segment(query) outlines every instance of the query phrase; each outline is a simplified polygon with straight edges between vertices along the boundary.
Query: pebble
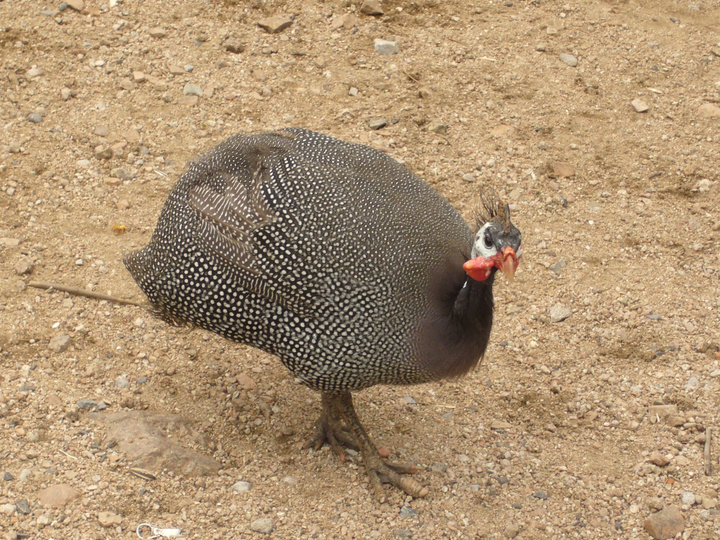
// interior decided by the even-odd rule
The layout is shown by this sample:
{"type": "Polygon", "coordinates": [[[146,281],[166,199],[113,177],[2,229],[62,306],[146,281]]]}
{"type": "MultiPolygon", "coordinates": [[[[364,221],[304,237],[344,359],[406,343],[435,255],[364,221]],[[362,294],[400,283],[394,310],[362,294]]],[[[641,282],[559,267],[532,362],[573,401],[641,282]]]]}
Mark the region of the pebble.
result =
{"type": "Polygon", "coordinates": [[[571,164],[563,162],[554,162],[551,167],[554,177],[559,178],[569,178],[575,176],[576,172],[575,166],[571,164]]]}
{"type": "Polygon", "coordinates": [[[72,342],[70,336],[65,334],[61,334],[56,336],[51,339],[48,345],[48,349],[56,353],[61,353],[68,349],[72,342]]]}
{"type": "Polygon", "coordinates": [[[129,379],[124,375],[119,377],[118,378],[115,382],[116,389],[117,388],[126,388],[129,384],[129,379]]]}
{"type": "Polygon", "coordinates": [[[636,112],[640,113],[644,113],[648,111],[649,110],[649,106],[643,101],[639,99],[634,99],[631,103],[631,105],[636,112]]]}
{"type": "Polygon", "coordinates": [[[385,118],[375,118],[377,119],[372,119],[368,122],[368,126],[373,130],[378,130],[383,128],[387,126],[388,122],[385,118]]]}
{"type": "Polygon", "coordinates": [[[25,515],[30,514],[31,511],[29,503],[27,499],[23,498],[16,501],[15,506],[17,510],[17,512],[25,515]]]}
{"type": "Polygon", "coordinates": [[[383,55],[391,55],[399,53],[399,48],[397,42],[376,38],[374,41],[374,48],[376,53],[383,55]]]}
{"type": "Polygon", "coordinates": [[[260,518],[250,523],[250,529],[255,532],[258,532],[264,534],[270,534],[273,529],[273,520],[270,518],[260,518]]]}
{"type": "Polygon", "coordinates": [[[233,54],[240,54],[245,50],[245,46],[241,43],[237,41],[231,41],[224,44],[227,51],[233,54]]]}
{"type": "Polygon", "coordinates": [[[399,515],[404,518],[409,518],[414,517],[418,515],[418,511],[415,509],[407,505],[403,505],[400,510],[399,515]]]}
{"type": "Polygon", "coordinates": [[[191,95],[201,97],[203,96],[203,92],[200,86],[196,84],[191,83],[187,83],[183,90],[184,95],[191,95]]]}
{"type": "Polygon", "coordinates": [[[394,536],[405,539],[412,538],[413,534],[412,531],[405,529],[397,529],[393,531],[394,536]]]}
{"type": "Polygon", "coordinates": [[[136,384],[140,385],[145,384],[148,382],[148,377],[146,376],[141,376],[137,378],[136,383],[136,384]]]}
{"type": "Polygon", "coordinates": [[[72,96],[73,98],[74,92],[70,89],[66,87],[65,87],[63,88],[62,88],[60,93],[63,101],[68,101],[72,96]]]}
{"type": "Polygon", "coordinates": [[[559,58],[562,62],[571,67],[576,67],[578,64],[578,59],[574,56],[570,54],[566,53],[559,54],[559,58]]]}
{"type": "Polygon", "coordinates": [[[279,33],[289,27],[294,23],[291,19],[287,17],[276,16],[259,20],[257,23],[260,28],[271,34],[279,33]]]}
{"type": "Polygon", "coordinates": [[[557,275],[560,276],[562,272],[562,271],[566,266],[566,262],[564,258],[560,258],[560,259],[551,265],[550,264],[549,269],[557,275]]]}
{"type": "Polygon", "coordinates": [[[533,493],[533,497],[542,500],[546,500],[548,497],[547,493],[542,490],[537,490],[537,491],[533,493]]]}
{"type": "Polygon", "coordinates": [[[24,275],[32,273],[34,266],[33,261],[29,259],[23,259],[18,261],[15,266],[15,270],[16,274],[20,275],[24,275]]]}
{"type": "Polygon", "coordinates": [[[84,398],[77,401],[76,405],[79,409],[84,410],[91,410],[97,407],[98,402],[94,400],[86,398],[84,398]]]}
{"type": "Polygon", "coordinates": [[[688,381],[685,386],[685,391],[690,391],[698,389],[700,386],[700,382],[698,378],[694,376],[693,376],[688,379],[688,381]]]}
{"type": "Polygon", "coordinates": [[[43,71],[39,68],[36,66],[34,66],[26,72],[26,76],[29,78],[35,78],[43,75],[43,71]]]}
{"type": "Polygon", "coordinates": [[[98,125],[100,126],[96,126],[93,132],[96,135],[100,137],[106,137],[110,134],[110,130],[108,126],[98,125]]]}
{"type": "Polygon", "coordinates": [[[48,507],[59,508],[64,506],[77,498],[82,494],[79,491],[68,484],[57,484],[41,490],[38,492],[37,497],[41,504],[48,507]]]}
{"type": "Polygon", "coordinates": [[[409,396],[405,396],[407,397],[402,398],[405,403],[412,406],[417,405],[417,402],[413,397],[409,396]]]}
{"type": "Polygon", "coordinates": [[[165,37],[167,33],[166,32],[163,28],[159,27],[154,27],[149,30],[149,35],[154,38],[161,38],[165,37]]]}
{"type": "Polygon", "coordinates": [[[506,526],[503,532],[503,534],[506,538],[511,539],[515,538],[519,533],[520,529],[519,525],[515,523],[513,523],[506,526]]]}
{"type": "Polygon", "coordinates": [[[31,470],[26,468],[27,469],[22,469],[18,478],[18,482],[22,483],[26,481],[32,475],[32,471],[31,470]]]}
{"type": "Polygon", "coordinates": [[[674,505],[672,505],[650,516],[644,523],[645,530],[656,540],[667,540],[673,538],[678,534],[683,532],[685,526],[685,522],[679,508],[674,505]]]}
{"type": "Polygon", "coordinates": [[[85,6],[84,0],[65,0],[65,4],[69,7],[76,11],[80,12],[84,10],[85,6]]]}
{"type": "Polygon", "coordinates": [[[28,120],[32,123],[40,123],[43,121],[43,117],[40,114],[36,113],[32,113],[27,116],[28,120]]]}
{"type": "Polygon", "coordinates": [[[375,16],[379,16],[384,14],[382,6],[380,2],[376,0],[365,0],[362,4],[360,8],[360,12],[366,15],[375,16]]]}
{"type": "Polygon", "coordinates": [[[11,515],[15,513],[16,509],[16,508],[14,504],[3,504],[1,505],[0,506],[0,513],[7,515],[11,515]]]}
{"type": "Polygon", "coordinates": [[[550,319],[552,323],[558,323],[567,319],[572,315],[572,310],[569,308],[557,302],[549,311],[550,319]]]}
{"type": "Polygon", "coordinates": [[[696,497],[694,493],[690,492],[684,492],[681,496],[681,502],[683,505],[690,506],[694,505],[696,501],[696,497]]]}
{"type": "Polygon", "coordinates": [[[663,456],[659,451],[653,451],[647,461],[659,467],[664,467],[668,465],[670,461],[667,456],[663,456]]]}
{"type": "Polygon", "coordinates": [[[5,472],[4,474],[3,472],[3,481],[11,481],[14,479],[14,475],[11,475],[13,474],[9,472],[5,472]]]}
{"type": "Polygon", "coordinates": [[[701,116],[711,118],[720,118],[720,106],[716,105],[712,103],[704,103],[698,108],[698,112],[701,116]]]}
{"type": "Polygon", "coordinates": [[[432,132],[443,135],[448,132],[449,126],[445,123],[438,120],[433,120],[430,124],[429,128],[432,132]]]}
{"type": "Polygon", "coordinates": [[[251,485],[249,482],[245,481],[239,481],[237,482],[231,486],[231,491],[236,492],[234,493],[246,492],[250,490],[251,489],[251,485]]]}
{"type": "Polygon", "coordinates": [[[108,528],[116,526],[121,524],[122,520],[120,516],[112,512],[107,511],[103,511],[98,513],[98,520],[101,526],[108,528]]]}

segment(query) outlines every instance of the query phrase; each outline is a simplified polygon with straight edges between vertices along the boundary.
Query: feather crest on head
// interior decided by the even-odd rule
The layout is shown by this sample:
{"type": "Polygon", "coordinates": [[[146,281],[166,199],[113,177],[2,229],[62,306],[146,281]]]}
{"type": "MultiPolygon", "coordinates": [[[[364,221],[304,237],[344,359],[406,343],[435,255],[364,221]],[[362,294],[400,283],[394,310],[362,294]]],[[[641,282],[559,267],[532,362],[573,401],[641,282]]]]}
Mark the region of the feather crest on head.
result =
{"type": "Polygon", "coordinates": [[[478,228],[484,224],[491,221],[496,221],[502,224],[505,231],[509,231],[511,224],[509,205],[503,202],[495,190],[490,188],[481,195],[481,204],[477,211],[476,218],[478,228]]]}

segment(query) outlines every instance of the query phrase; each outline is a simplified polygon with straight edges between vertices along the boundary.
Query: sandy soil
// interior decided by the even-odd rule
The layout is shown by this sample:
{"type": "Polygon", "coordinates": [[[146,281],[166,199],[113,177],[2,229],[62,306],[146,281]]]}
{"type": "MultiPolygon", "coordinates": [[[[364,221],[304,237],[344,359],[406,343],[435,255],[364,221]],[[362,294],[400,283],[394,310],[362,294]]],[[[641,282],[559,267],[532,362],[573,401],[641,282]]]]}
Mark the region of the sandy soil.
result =
{"type": "Polygon", "coordinates": [[[650,539],[644,524],[653,513],[673,504],[683,516],[674,523],[683,538],[719,538],[720,364],[720,6],[717,1],[441,1],[383,2],[384,15],[364,15],[357,1],[86,0],[80,11],[53,1],[5,0],[0,2],[0,471],[0,530],[4,538],[81,539],[132,538],[139,523],[181,528],[186,539],[261,537],[263,526],[273,538],[592,538],[650,539]],[[121,264],[121,255],[147,243],[163,202],[188,160],[230,135],[286,127],[307,127],[384,150],[427,180],[470,220],[483,186],[493,186],[512,204],[514,221],[523,232],[524,259],[513,284],[498,280],[492,344],[480,368],[460,381],[414,387],[376,387],[355,396],[359,412],[374,439],[398,461],[415,461],[431,495],[415,501],[389,489],[387,504],[373,501],[360,463],[302,449],[320,409],[316,394],[296,384],[277,359],[201,331],[170,327],[141,309],[27,286],[33,280],[52,281],[139,301],[143,297],[121,264]],[[144,478],[129,470],[138,463],[108,432],[107,414],[183,417],[190,427],[161,429],[172,441],[215,460],[220,468],[200,478],[172,469],[173,459],[144,478]],[[256,24],[269,16],[292,17],[292,26],[272,35],[256,24]],[[47,487],[54,495],[66,483],[74,496],[47,507],[47,487]],[[397,41],[397,55],[375,53],[375,38],[397,41]],[[368,125],[380,117],[388,124],[378,131],[368,125]]]}

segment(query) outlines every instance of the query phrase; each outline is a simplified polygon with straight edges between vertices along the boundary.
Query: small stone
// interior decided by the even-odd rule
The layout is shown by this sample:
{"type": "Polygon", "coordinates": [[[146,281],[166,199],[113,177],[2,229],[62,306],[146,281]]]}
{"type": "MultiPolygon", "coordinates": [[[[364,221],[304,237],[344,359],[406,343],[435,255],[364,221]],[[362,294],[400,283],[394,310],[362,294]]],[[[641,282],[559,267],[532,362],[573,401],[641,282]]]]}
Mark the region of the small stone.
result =
{"type": "Polygon", "coordinates": [[[245,390],[252,391],[257,387],[257,383],[247,374],[243,372],[237,376],[237,381],[240,386],[245,390]]]}
{"type": "Polygon", "coordinates": [[[694,505],[696,501],[696,497],[694,493],[690,492],[684,492],[681,496],[681,502],[683,505],[690,506],[694,505]]]}
{"type": "Polygon", "coordinates": [[[184,96],[178,100],[178,104],[185,106],[193,106],[197,104],[200,98],[196,95],[187,95],[185,96],[184,96]]]}
{"type": "Polygon", "coordinates": [[[26,275],[32,273],[34,268],[34,264],[32,260],[25,258],[17,262],[15,266],[15,270],[16,274],[21,275],[26,275]]]}
{"type": "Polygon", "coordinates": [[[46,514],[43,514],[37,517],[36,523],[39,529],[49,525],[52,521],[50,516],[46,514]]]}
{"type": "Polygon", "coordinates": [[[536,45],[536,51],[541,52],[545,52],[547,49],[547,45],[543,43],[539,43],[541,44],[536,45]]]}
{"type": "Polygon", "coordinates": [[[388,122],[385,118],[375,118],[377,119],[372,119],[368,122],[368,126],[373,130],[378,130],[383,128],[387,126],[388,122]]]}
{"type": "Polygon", "coordinates": [[[168,64],[168,70],[171,74],[176,75],[181,75],[185,73],[185,70],[181,67],[177,65],[173,64],[168,64]]]}
{"type": "Polygon", "coordinates": [[[115,382],[115,387],[120,389],[128,387],[129,383],[129,379],[125,376],[124,375],[119,377],[118,378],[115,382]]]}
{"type": "Polygon", "coordinates": [[[237,41],[231,41],[224,44],[227,51],[233,54],[241,54],[245,49],[245,45],[237,41]]]}
{"type": "Polygon", "coordinates": [[[672,505],[650,516],[645,522],[644,526],[647,532],[656,540],[667,540],[673,538],[678,534],[683,532],[685,524],[684,519],[678,507],[674,505],[672,505]]]}
{"type": "Polygon", "coordinates": [[[81,494],[79,491],[68,484],[58,484],[41,490],[38,492],[37,497],[41,504],[48,507],[59,508],[78,498],[81,494]]]}
{"type": "Polygon", "coordinates": [[[18,513],[25,515],[30,514],[31,511],[29,503],[27,499],[23,498],[16,501],[15,506],[18,513]]]}
{"type": "Polygon", "coordinates": [[[32,113],[28,115],[27,119],[32,123],[40,123],[43,121],[43,117],[40,114],[36,113],[32,113]]]}
{"type": "Polygon", "coordinates": [[[259,518],[251,523],[249,528],[253,531],[264,534],[270,534],[273,529],[273,520],[270,518],[259,518]]]}
{"type": "Polygon", "coordinates": [[[375,16],[379,16],[384,14],[382,6],[380,2],[376,0],[366,0],[361,4],[360,12],[366,15],[375,16]]]}
{"type": "Polygon", "coordinates": [[[2,237],[0,239],[0,246],[7,247],[18,247],[21,242],[21,240],[16,238],[2,237]]]}
{"type": "Polygon", "coordinates": [[[158,38],[157,39],[165,37],[167,33],[166,32],[163,28],[159,27],[154,27],[149,30],[149,35],[154,38],[158,38]]]}
{"type": "Polygon", "coordinates": [[[549,271],[550,270],[559,276],[561,275],[562,271],[566,266],[566,262],[564,258],[560,258],[560,259],[551,265],[549,267],[549,271]]]}
{"type": "Polygon", "coordinates": [[[110,147],[99,146],[95,148],[95,156],[96,158],[105,160],[113,158],[113,153],[110,147]]]}
{"type": "Polygon", "coordinates": [[[647,461],[659,467],[664,467],[668,465],[670,461],[667,457],[662,455],[659,451],[653,451],[647,461]]]}
{"type": "Polygon", "coordinates": [[[698,389],[700,386],[700,382],[698,378],[694,376],[693,376],[688,379],[688,381],[685,386],[685,390],[688,391],[692,391],[698,389]]]}
{"type": "Polygon", "coordinates": [[[251,489],[251,485],[249,482],[245,481],[239,481],[237,482],[231,486],[231,491],[236,492],[234,493],[247,492],[251,489]]]}
{"type": "Polygon", "coordinates": [[[672,415],[677,415],[678,412],[677,405],[671,404],[669,405],[653,405],[648,408],[648,413],[651,418],[652,419],[656,417],[663,419],[667,418],[672,415]]]}
{"type": "Polygon", "coordinates": [[[648,111],[649,110],[649,106],[643,101],[639,99],[634,99],[631,103],[631,105],[636,112],[640,113],[644,113],[648,111]]]}
{"type": "Polygon", "coordinates": [[[141,376],[137,378],[136,383],[138,385],[142,385],[147,383],[148,381],[148,377],[146,376],[141,376]]]}
{"type": "Polygon", "coordinates": [[[562,62],[571,67],[576,67],[578,64],[578,59],[574,56],[570,54],[566,53],[559,54],[559,58],[562,62]]]}
{"type": "Polygon", "coordinates": [[[34,66],[26,72],[26,76],[29,78],[35,78],[40,76],[43,75],[43,71],[39,68],[36,66],[34,66]]]}
{"type": "Polygon", "coordinates": [[[576,172],[575,166],[571,164],[563,162],[555,162],[551,164],[552,171],[552,175],[556,178],[569,178],[575,176],[576,172]]]}
{"type": "Polygon", "coordinates": [[[96,135],[104,138],[109,136],[110,130],[108,126],[98,125],[100,126],[96,126],[93,132],[95,136],[96,135]]]}
{"type": "Polygon", "coordinates": [[[64,101],[68,101],[74,94],[72,90],[68,88],[65,87],[61,89],[61,97],[64,101]]]}
{"type": "Polygon", "coordinates": [[[405,539],[413,538],[412,537],[413,535],[412,531],[405,529],[397,529],[393,531],[393,535],[398,538],[405,539]]]}
{"type": "Polygon", "coordinates": [[[547,493],[542,490],[537,490],[537,491],[533,493],[533,497],[542,500],[546,500],[548,497],[547,493]]]}
{"type": "Polygon", "coordinates": [[[399,53],[399,48],[397,42],[376,38],[374,41],[374,48],[376,53],[383,55],[391,55],[399,53]]]}
{"type": "Polygon", "coordinates": [[[300,480],[297,476],[290,475],[283,478],[282,482],[290,486],[296,486],[299,484],[300,480]]]}
{"type": "Polygon", "coordinates": [[[9,472],[5,472],[4,474],[3,472],[3,481],[11,481],[14,479],[14,475],[13,474],[9,472]]]}
{"type": "Polygon", "coordinates": [[[705,103],[698,108],[699,114],[704,117],[711,118],[720,118],[720,106],[716,105],[712,103],[705,103]]]}
{"type": "Polygon", "coordinates": [[[280,32],[289,27],[294,23],[290,18],[284,17],[276,16],[259,20],[257,23],[262,29],[271,34],[274,34],[280,32]]]}
{"type": "Polygon", "coordinates": [[[65,4],[69,7],[76,11],[80,12],[84,10],[85,7],[84,0],[65,0],[65,4]]]}
{"type": "Polygon", "coordinates": [[[429,126],[429,130],[435,133],[443,135],[447,134],[449,127],[448,125],[438,120],[433,120],[429,126]]]}
{"type": "Polygon", "coordinates": [[[567,319],[572,315],[572,310],[569,308],[559,303],[553,306],[550,310],[550,319],[552,323],[558,323],[567,319]]]}
{"type": "Polygon", "coordinates": [[[412,397],[411,396],[407,396],[403,398],[402,398],[405,403],[409,405],[413,406],[417,405],[417,401],[412,397]]]}
{"type": "Polygon", "coordinates": [[[147,79],[146,74],[140,71],[133,71],[133,81],[136,83],[142,83],[146,81],[147,79]]]}
{"type": "Polygon", "coordinates": [[[511,539],[515,538],[519,533],[520,529],[519,525],[514,523],[507,525],[503,531],[503,534],[506,538],[511,539]]]}
{"type": "Polygon", "coordinates": [[[414,517],[418,515],[418,511],[415,509],[407,505],[403,505],[400,510],[399,515],[404,518],[409,518],[414,517]]]}
{"type": "Polygon", "coordinates": [[[358,95],[359,94],[359,90],[358,89],[354,87],[350,87],[350,88],[348,92],[349,95],[354,97],[358,95]]]}
{"type": "Polygon", "coordinates": [[[72,342],[71,337],[65,334],[61,334],[56,336],[51,339],[47,347],[52,351],[56,353],[61,353],[65,351],[69,347],[72,342]]]}
{"type": "Polygon", "coordinates": [[[184,95],[188,95],[202,97],[203,92],[200,86],[196,84],[190,83],[185,85],[183,91],[184,95]]]}
{"type": "Polygon", "coordinates": [[[107,511],[103,511],[98,514],[98,520],[101,526],[108,528],[117,526],[121,524],[122,520],[120,516],[112,512],[107,511]]]}
{"type": "Polygon", "coordinates": [[[511,424],[507,422],[498,420],[493,420],[490,425],[490,428],[494,430],[504,430],[512,428],[511,424]]]}
{"type": "Polygon", "coordinates": [[[98,402],[94,400],[85,398],[79,400],[76,404],[77,407],[82,410],[91,410],[97,408],[98,402]]]}

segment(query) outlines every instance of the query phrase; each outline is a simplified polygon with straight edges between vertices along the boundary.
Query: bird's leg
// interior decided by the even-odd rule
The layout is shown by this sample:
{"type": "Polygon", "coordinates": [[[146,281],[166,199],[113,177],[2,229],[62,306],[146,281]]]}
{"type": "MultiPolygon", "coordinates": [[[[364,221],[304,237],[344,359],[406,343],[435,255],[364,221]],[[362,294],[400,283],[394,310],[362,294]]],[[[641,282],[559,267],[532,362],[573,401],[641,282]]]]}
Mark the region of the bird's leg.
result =
{"type": "Polygon", "coordinates": [[[316,423],[316,431],[314,437],[304,446],[307,448],[312,448],[317,451],[326,443],[330,446],[331,450],[344,461],[345,457],[344,448],[358,449],[352,434],[348,429],[338,411],[331,403],[333,397],[331,394],[321,393],[322,414],[316,423]]]}
{"type": "Polygon", "coordinates": [[[322,393],[323,413],[320,422],[326,426],[325,437],[334,451],[338,441],[345,443],[350,442],[357,448],[362,456],[372,490],[376,498],[381,502],[385,500],[385,494],[381,484],[386,481],[413,497],[425,497],[429,490],[414,479],[402,475],[416,472],[416,467],[390,463],[382,459],[375,445],[370,439],[356,414],[350,392],[341,392],[332,394],[322,393]],[[341,437],[337,433],[336,426],[340,427],[341,437]],[[349,434],[353,439],[347,441],[349,434]],[[328,434],[328,427],[332,433],[328,434]]]}

